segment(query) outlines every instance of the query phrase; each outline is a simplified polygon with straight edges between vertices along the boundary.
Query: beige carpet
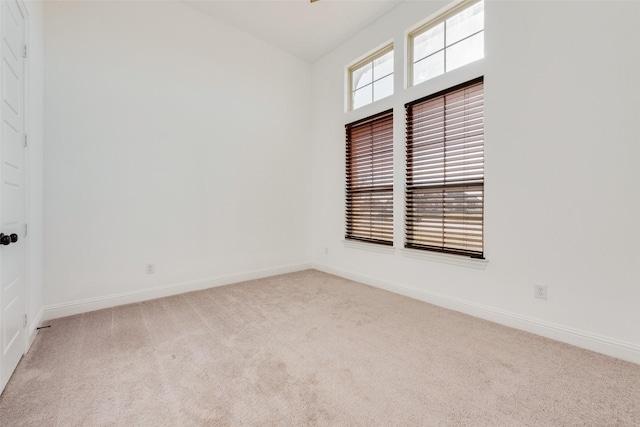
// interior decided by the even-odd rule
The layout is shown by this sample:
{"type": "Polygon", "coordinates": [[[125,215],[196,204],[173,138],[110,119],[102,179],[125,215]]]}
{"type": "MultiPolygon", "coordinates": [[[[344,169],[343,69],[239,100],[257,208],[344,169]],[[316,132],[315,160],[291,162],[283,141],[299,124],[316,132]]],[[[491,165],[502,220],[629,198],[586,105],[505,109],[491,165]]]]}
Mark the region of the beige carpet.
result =
{"type": "Polygon", "coordinates": [[[640,425],[640,366],[538,337],[316,271],[310,270],[49,321],[51,328],[40,331],[30,352],[25,356],[0,399],[0,426],[65,426],[244,425],[363,425],[474,425],[501,426],[640,425]]]}

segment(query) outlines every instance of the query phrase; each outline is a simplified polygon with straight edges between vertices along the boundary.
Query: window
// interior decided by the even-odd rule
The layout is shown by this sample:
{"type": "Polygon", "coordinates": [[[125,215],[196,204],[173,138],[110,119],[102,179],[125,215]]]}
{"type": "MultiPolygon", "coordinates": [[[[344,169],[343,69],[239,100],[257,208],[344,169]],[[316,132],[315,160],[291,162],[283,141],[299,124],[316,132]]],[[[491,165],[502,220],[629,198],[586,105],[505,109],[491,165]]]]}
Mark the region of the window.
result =
{"type": "Polygon", "coordinates": [[[467,2],[411,33],[409,37],[411,51],[412,64],[410,68],[412,72],[412,85],[417,84],[477,60],[484,57],[484,1],[477,1],[472,3],[467,2]]]}
{"type": "Polygon", "coordinates": [[[393,46],[390,45],[355,65],[349,69],[350,89],[351,98],[350,103],[351,109],[356,109],[393,94],[394,87],[393,74],[394,63],[393,46]]]}
{"type": "Polygon", "coordinates": [[[483,77],[411,103],[406,105],[406,129],[407,141],[406,164],[406,201],[405,244],[407,248],[422,249],[470,256],[483,259],[484,150],[484,108],[483,77]]]}
{"type": "Polygon", "coordinates": [[[393,245],[393,116],[392,109],[377,115],[346,125],[346,238],[387,245],[393,245]]]}

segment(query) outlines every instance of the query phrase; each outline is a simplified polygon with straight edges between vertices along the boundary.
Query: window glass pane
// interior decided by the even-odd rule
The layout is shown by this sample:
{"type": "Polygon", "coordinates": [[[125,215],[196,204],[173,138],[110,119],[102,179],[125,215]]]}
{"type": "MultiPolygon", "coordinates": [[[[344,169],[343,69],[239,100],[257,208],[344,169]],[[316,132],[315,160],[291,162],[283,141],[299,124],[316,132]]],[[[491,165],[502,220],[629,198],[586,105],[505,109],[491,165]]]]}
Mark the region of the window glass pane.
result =
{"type": "Polygon", "coordinates": [[[358,108],[371,103],[372,101],[372,85],[368,85],[364,87],[355,91],[353,95],[353,110],[358,108]]]}
{"type": "Polygon", "coordinates": [[[444,51],[441,51],[414,64],[413,73],[413,83],[414,85],[427,80],[444,73],[444,51]]]}
{"type": "Polygon", "coordinates": [[[444,23],[440,23],[440,24],[415,37],[413,41],[413,63],[435,52],[444,48],[444,23]]]}
{"type": "Polygon", "coordinates": [[[446,71],[450,71],[457,68],[484,57],[484,34],[483,32],[460,42],[452,46],[447,48],[447,58],[446,71]]]}
{"type": "Polygon", "coordinates": [[[481,1],[453,16],[446,21],[446,39],[447,47],[462,39],[482,30],[484,27],[484,3],[481,1]]]}
{"type": "Polygon", "coordinates": [[[393,74],[375,82],[374,83],[374,88],[373,92],[374,96],[374,101],[384,98],[393,94],[393,74]]]}
{"type": "Polygon", "coordinates": [[[394,64],[393,57],[393,51],[391,51],[379,58],[374,60],[373,69],[373,79],[376,80],[393,73],[393,68],[394,64]]]}
{"type": "Polygon", "coordinates": [[[372,65],[373,64],[369,63],[364,66],[352,72],[352,89],[355,90],[360,88],[372,82],[372,65]]]}

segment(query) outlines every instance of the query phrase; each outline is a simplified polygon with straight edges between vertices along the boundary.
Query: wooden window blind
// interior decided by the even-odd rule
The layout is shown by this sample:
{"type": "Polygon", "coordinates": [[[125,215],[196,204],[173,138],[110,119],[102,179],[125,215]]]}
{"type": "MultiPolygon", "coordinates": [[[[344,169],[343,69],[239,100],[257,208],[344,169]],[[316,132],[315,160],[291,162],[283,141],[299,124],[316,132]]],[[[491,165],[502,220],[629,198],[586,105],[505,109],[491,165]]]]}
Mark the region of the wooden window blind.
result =
{"type": "Polygon", "coordinates": [[[393,111],[389,110],[374,116],[346,125],[346,238],[387,245],[393,245],[393,111]]]}
{"type": "Polygon", "coordinates": [[[406,196],[405,247],[429,250],[470,256],[483,259],[484,158],[484,108],[483,77],[474,80],[405,105],[407,149],[406,156],[406,196]]]}

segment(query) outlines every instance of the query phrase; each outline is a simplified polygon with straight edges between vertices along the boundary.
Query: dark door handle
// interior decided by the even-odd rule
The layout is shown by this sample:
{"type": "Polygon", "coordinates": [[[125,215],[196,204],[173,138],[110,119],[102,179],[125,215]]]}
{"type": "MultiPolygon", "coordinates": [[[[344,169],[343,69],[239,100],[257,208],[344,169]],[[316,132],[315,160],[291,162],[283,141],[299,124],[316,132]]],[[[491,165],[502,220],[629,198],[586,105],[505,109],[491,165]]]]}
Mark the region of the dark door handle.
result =
{"type": "Polygon", "coordinates": [[[18,235],[14,233],[10,235],[5,235],[4,233],[0,233],[0,244],[3,245],[8,245],[12,243],[14,243],[18,241],[18,235]]]}

